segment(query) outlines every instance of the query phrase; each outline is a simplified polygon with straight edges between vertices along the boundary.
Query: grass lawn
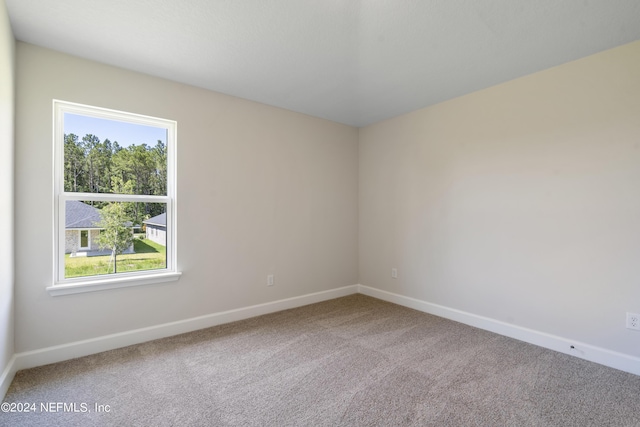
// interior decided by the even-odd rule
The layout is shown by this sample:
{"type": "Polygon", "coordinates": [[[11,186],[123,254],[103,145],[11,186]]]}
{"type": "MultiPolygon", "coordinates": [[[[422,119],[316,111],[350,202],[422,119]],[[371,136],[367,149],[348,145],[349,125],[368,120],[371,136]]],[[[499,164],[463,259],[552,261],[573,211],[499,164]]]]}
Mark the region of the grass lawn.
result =
{"type": "MultiPolygon", "coordinates": [[[[117,272],[123,272],[161,269],[166,267],[166,247],[163,246],[149,240],[134,239],[134,254],[125,254],[117,256],[117,272]]],[[[108,274],[113,272],[113,265],[109,265],[110,256],[77,257],[71,257],[68,253],[65,257],[65,277],[67,278],[108,274]]]]}

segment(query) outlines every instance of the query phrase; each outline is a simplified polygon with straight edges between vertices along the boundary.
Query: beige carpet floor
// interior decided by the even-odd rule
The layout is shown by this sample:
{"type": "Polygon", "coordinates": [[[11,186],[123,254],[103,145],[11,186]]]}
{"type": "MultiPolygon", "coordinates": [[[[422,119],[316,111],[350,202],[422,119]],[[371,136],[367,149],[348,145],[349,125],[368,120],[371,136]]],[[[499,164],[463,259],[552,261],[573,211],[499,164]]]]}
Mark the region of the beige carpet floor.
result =
{"type": "Polygon", "coordinates": [[[1,426],[488,426],[640,426],[640,377],[423,313],[361,295],[354,295],[334,300],[19,372],[5,397],[5,402],[37,404],[36,413],[0,413],[1,426]],[[57,405],[59,412],[42,412],[41,403],[75,404],[75,413],[57,405]],[[108,408],[109,412],[96,411],[95,404],[108,408]]]}

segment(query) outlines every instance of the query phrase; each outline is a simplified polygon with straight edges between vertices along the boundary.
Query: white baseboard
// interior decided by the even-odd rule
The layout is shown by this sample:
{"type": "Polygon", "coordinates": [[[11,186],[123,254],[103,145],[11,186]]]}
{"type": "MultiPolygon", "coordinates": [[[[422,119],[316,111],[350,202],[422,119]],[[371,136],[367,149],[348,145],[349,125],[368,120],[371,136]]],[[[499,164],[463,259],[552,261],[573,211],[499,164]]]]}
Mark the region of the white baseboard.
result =
{"type": "Polygon", "coordinates": [[[0,403],[3,399],[10,385],[13,380],[15,375],[18,370],[16,363],[16,355],[14,354],[8,363],[5,369],[0,377],[0,403]]]}
{"type": "Polygon", "coordinates": [[[16,354],[11,358],[0,379],[0,400],[3,399],[17,371],[75,358],[206,328],[271,313],[359,293],[431,314],[463,323],[502,335],[634,374],[640,376],[640,358],[620,353],[553,335],[517,326],[485,317],[362,285],[353,285],[340,288],[207,315],[85,340],[16,354]]]}
{"type": "Polygon", "coordinates": [[[344,296],[357,293],[357,284],[344,287],[242,308],[197,317],[169,323],[89,339],[16,354],[12,360],[13,374],[8,376],[12,377],[19,370],[58,362],[136,344],[232,322],[270,313],[298,307],[344,296]]]}
{"type": "Polygon", "coordinates": [[[372,297],[452,320],[515,339],[573,356],[640,376],[640,358],[580,342],[503,322],[493,319],[439,305],[358,284],[358,292],[372,297]]]}

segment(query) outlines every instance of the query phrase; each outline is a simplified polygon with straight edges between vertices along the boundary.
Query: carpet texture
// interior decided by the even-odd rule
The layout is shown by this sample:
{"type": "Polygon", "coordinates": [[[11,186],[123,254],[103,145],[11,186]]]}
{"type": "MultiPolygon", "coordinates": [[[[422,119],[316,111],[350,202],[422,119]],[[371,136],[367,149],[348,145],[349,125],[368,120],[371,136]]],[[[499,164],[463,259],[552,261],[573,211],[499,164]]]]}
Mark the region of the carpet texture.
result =
{"type": "Polygon", "coordinates": [[[36,413],[0,413],[1,426],[518,426],[640,426],[640,377],[362,295],[353,295],[342,298],[54,364],[18,372],[6,396],[4,402],[36,404],[36,413]],[[42,411],[41,404],[76,404],[76,408],[58,406],[59,413],[42,411]],[[108,406],[109,412],[96,412],[95,404],[108,406]]]}

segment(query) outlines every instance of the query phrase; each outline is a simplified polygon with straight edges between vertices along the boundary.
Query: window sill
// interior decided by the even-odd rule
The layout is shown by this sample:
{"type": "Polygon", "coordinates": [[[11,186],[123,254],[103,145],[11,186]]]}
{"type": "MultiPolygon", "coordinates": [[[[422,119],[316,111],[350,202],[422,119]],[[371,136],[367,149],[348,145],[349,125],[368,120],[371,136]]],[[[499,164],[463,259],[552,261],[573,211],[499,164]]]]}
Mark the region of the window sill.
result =
{"type": "Polygon", "coordinates": [[[180,278],[182,272],[165,272],[163,273],[149,274],[130,276],[126,276],[108,279],[101,279],[86,281],[81,281],[70,283],[68,282],[59,284],[55,284],[46,288],[51,296],[57,296],[107,290],[112,289],[145,285],[176,281],[180,278]]]}

